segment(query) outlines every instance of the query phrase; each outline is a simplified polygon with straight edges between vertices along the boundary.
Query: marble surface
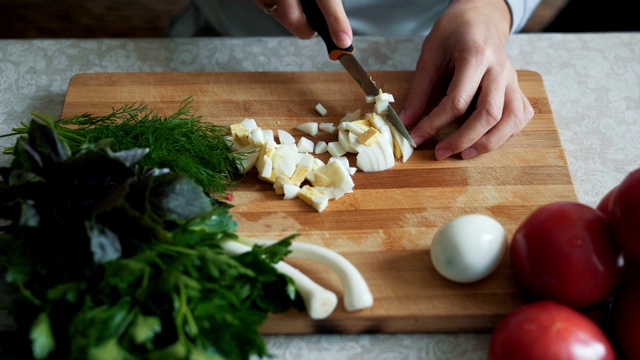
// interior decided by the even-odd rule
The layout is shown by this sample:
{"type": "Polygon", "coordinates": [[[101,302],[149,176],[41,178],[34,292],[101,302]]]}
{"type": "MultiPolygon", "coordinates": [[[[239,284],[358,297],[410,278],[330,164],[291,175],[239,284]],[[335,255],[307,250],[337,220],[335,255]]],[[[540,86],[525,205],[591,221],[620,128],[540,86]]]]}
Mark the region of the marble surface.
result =
{"type": "MultiPolygon", "coordinates": [[[[579,201],[594,207],[607,191],[616,185],[631,171],[640,167],[640,33],[545,34],[513,34],[507,45],[507,51],[516,69],[537,71],[542,75],[567,158],[579,201]]],[[[291,38],[191,38],[187,39],[124,39],[0,40],[0,134],[6,134],[21,121],[27,121],[32,111],[60,116],[68,81],[74,74],[86,72],[169,71],[299,71],[340,70],[340,64],[326,60],[323,46],[318,39],[303,41],[291,38]]],[[[278,359],[485,359],[490,337],[489,333],[473,334],[279,335],[265,337],[269,351],[278,359]]],[[[368,70],[412,70],[418,56],[422,38],[355,38],[359,59],[368,70]]],[[[0,139],[0,147],[11,146],[15,139],[0,139]]],[[[8,326],[7,320],[0,317],[0,327],[8,326]]],[[[5,163],[10,159],[3,155],[1,161],[5,163]]]]}

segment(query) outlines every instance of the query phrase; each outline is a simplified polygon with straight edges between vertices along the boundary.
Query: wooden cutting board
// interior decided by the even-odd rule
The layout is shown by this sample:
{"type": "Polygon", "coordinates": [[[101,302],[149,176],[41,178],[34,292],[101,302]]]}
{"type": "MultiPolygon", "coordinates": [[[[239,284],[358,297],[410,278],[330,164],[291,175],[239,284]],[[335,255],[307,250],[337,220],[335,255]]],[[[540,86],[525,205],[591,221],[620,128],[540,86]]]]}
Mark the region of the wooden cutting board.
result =
{"type": "MultiPolygon", "coordinates": [[[[390,170],[374,173],[356,172],[354,192],[330,203],[321,214],[299,200],[284,200],[274,192],[272,185],[258,180],[255,171],[234,191],[233,213],[239,224],[238,232],[245,236],[277,240],[294,233],[299,233],[298,241],[326,246],[344,255],[362,272],[372,291],[375,303],[372,308],[352,313],[345,311],[340,301],[335,312],[326,320],[312,321],[303,313],[295,311],[271,316],[261,329],[264,334],[306,333],[419,332],[488,331],[504,315],[525,301],[514,280],[507,255],[497,271],[488,278],[473,284],[456,284],[441,277],[431,265],[429,251],[431,240],[437,229],[448,221],[463,214],[478,213],[490,215],[503,224],[509,237],[528,214],[541,205],[560,200],[575,200],[576,196],[543,82],[539,74],[531,71],[518,71],[520,84],[535,109],[535,117],[523,131],[510,139],[499,149],[471,160],[450,159],[435,161],[432,141],[416,151],[407,163],[400,163],[390,170]]],[[[248,117],[255,119],[262,129],[285,129],[298,137],[306,134],[294,129],[296,125],[308,121],[337,123],[344,115],[359,108],[364,112],[372,111],[372,105],[365,103],[363,94],[346,72],[225,72],[177,73],[106,73],[78,74],[70,80],[61,117],[84,113],[105,114],[115,107],[136,102],[145,103],[162,114],[174,113],[186,97],[193,96],[192,108],[206,120],[220,124],[234,124],[248,117]],[[323,118],[313,109],[319,102],[329,111],[323,118]]],[[[370,73],[381,88],[396,97],[395,109],[400,109],[412,72],[379,71],[370,73]]],[[[341,285],[336,275],[326,267],[308,261],[288,260],[295,266],[322,285],[342,296],[341,285]]],[[[321,134],[309,139],[333,141],[337,135],[321,134]]]]}

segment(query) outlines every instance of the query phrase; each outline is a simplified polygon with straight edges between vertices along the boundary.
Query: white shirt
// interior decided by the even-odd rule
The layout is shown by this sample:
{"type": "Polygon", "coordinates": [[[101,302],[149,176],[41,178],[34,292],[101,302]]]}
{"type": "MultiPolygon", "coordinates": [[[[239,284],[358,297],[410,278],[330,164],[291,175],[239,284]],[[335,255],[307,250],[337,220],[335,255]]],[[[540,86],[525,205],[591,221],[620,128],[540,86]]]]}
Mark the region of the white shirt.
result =
{"type": "MultiPolygon", "coordinates": [[[[399,36],[426,35],[431,29],[437,18],[442,14],[451,0],[343,0],[343,4],[355,35],[390,36],[399,36]]],[[[201,14],[220,35],[229,36],[278,36],[291,35],[288,31],[270,16],[256,6],[252,0],[193,0],[199,8],[201,14]]],[[[521,30],[541,0],[506,0],[512,15],[512,33],[521,30]]]]}

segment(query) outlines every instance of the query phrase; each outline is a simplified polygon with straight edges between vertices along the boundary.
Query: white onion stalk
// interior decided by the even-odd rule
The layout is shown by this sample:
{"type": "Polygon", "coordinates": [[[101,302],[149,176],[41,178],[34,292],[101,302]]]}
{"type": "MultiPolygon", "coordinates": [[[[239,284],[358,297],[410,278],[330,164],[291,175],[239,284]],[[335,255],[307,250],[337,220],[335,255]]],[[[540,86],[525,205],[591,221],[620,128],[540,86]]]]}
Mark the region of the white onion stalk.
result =
{"type": "MultiPolygon", "coordinates": [[[[325,319],[334,311],[338,301],[336,294],[316,283],[297,269],[282,261],[274,264],[274,266],[279,272],[288,276],[292,279],[296,288],[302,297],[309,317],[315,320],[325,319]]],[[[221,243],[222,247],[228,254],[237,255],[250,251],[251,247],[237,241],[229,240],[221,243]]]]}
{"type": "MultiPolygon", "coordinates": [[[[356,311],[371,307],[373,304],[373,296],[365,280],[357,268],[348,260],[343,256],[336,252],[325,247],[301,242],[292,242],[290,248],[291,252],[287,257],[294,258],[299,258],[318,262],[332,269],[338,276],[343,286],[344,298],[344,306],[347,311],[356,311]]],[[[256,239],[242,237],[237,240],[251,246],[252,244],[264,245],[270,245],[276,241],[256,239]]]]}

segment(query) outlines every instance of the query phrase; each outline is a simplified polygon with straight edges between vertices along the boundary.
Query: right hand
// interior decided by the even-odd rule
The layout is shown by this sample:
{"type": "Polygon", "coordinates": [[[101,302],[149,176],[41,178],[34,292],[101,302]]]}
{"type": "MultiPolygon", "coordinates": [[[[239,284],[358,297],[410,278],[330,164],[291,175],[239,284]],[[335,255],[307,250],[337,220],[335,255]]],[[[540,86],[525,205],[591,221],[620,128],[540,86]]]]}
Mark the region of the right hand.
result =
{"type": "MultiPolygon", "coordinates": [[[[278,6],[269,14],[272,16],[294,35],[301,39],[309,39],[315,36],[315,32],[311,27],[304,14],[299,0],[254,0],[255,4],[262,9],[269,8],[276,4],[278,6]]],[[[352,30],[341,0],[317,0],[318,5],[322,12],[327,22],[334,43],[341,48],[345,48],[351,45],[353,38],[352,30]]]]}

